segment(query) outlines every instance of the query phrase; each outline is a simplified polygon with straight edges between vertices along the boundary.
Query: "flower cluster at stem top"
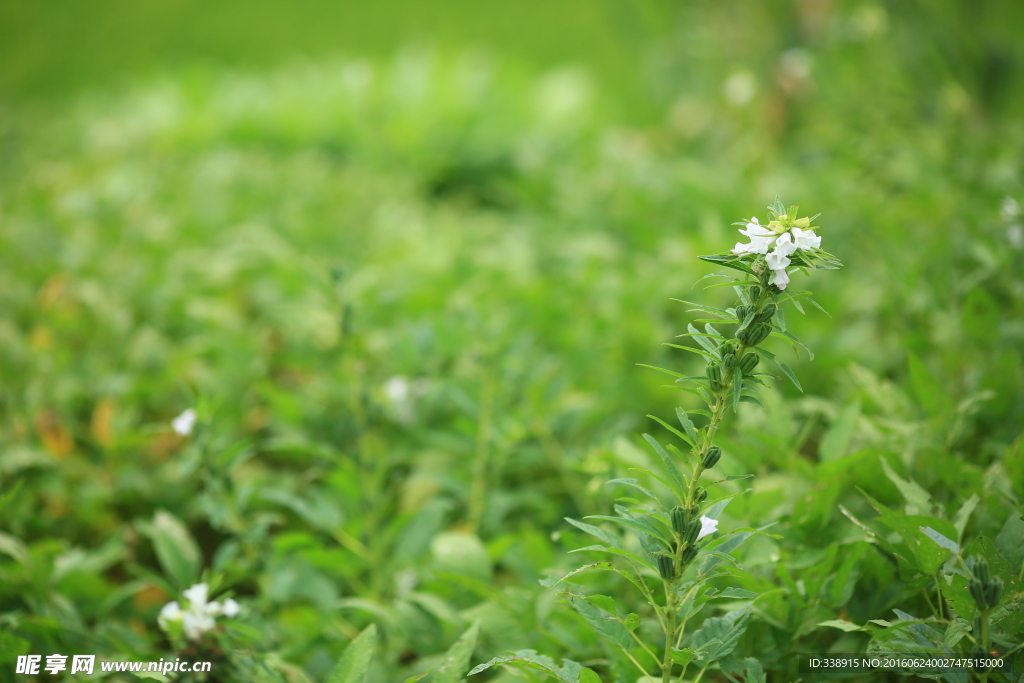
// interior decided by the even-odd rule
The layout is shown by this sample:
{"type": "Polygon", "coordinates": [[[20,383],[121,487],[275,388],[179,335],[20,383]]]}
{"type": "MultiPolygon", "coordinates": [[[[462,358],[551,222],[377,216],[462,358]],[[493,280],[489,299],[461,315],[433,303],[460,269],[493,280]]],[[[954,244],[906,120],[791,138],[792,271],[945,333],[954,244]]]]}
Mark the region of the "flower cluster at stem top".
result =
{"type": "Polygon", "coordinates": [[[165,631],[172,634],[180,629],[188,640],[196,641],[200,639],[202,634],[214,628],[216,616],[235,617],[240,613],[240,607],[231,597],[221,602],[207,600],[209,589],[206,583],[199,583],[182,592],[187,604],[184,610],[177,601],[169,602],[163,607],[158,618],[158,624],[165,631]]]}
{"type": "Polygon", "coordinates": [[[793,219],[786,214],[779,214],[776,220],[770,221],[767,227],[761,225],[757,217],[751,218],[739,232],[752,240],[747,244],[737,243],[731,252],[735,254],[743,254],[747,253],[765,255],[766,266],[773,271],[773,276],[769,284],[775,285],[780,290],[785,290],[790,279],[786,269],[791,263],[790,257],[797,249],[808,252],[820,249],[821,237],[814,233],[815,227],[810,227],[810,218],[793,219]]]}

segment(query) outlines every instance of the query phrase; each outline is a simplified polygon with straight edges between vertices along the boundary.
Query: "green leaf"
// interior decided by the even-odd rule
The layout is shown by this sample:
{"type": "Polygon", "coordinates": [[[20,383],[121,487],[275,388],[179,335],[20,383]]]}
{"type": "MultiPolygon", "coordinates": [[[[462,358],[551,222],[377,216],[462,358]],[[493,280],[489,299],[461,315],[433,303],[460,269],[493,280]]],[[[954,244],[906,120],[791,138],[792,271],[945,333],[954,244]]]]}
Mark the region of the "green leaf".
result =
{"type": "Polygon", "coordinates": [[[756,275],[747,264],[739,260],[738,256],[730,254],[717,254],[715,255],[705,255],[697,256],[700,260],[738,270],[756,277],[756,275]]]}
{"type": "Polygon", "coordinates": [[[706,619],[702,627],[691,636],[689,644],[692,649],[699,651],[704,650],[704,655],[701,661],[706,665],[723,658],[732,652],[746,628],[752,604],[747,605],[724,616],[706,619]]]}
{"type": "Polygon", "coordinates": [[[675,465],[666,451],[655,438],[647,434],[643,434],[644,439],[649,442],[661,458],[666,470],[673,485],[673,490],[682,501],[685,497],[686,486],[683,479],[675,465]]]}
{"type": "Polygon", "coordinates": [[[802,387],[793,372],[786,363],[777,360],[774,354],[760,347],[755,347],[755,351],[759,354],[768,359],[778,366],[782,371],[798,389],[802,392],[802,387]]]}
{"type": "Polygon", "coordinates": [[[656,421],[682,440],[688,444],[695,445],[697,441],[691,441],[689,437],[659,418],[653,415],[648,415],[648,417],[656,421]]]}
{"type": "MultiPolygon", "coordinates": [[[[695,307],[696,310],[699,310],[720,315],[727,320],[736,320],[735,316],[722,309],[683,300],[672,298],[671,300],[683,303],[695,307]]],[[[724,284],[731,284],[729,283],[721,283],[724,284]]]]}
{"type": "Polygon", "coordinates": [[[374,648],[376,644],[376,625],[371,624],[352,641],[345,650],[340,660],[328,679],[326,683],[366,683],[367,673],[374,648]]]}
{"type": "Polygon", "coordinates": [[[721,598],[737,598],[744,599],[757,597],[758,593],[753,592],[748,590],[736,587],[730,587],[725,589],[714,597],[721,598]]]}
{"type": "Polygon", "coordinates": [[[520,650],[510,654],[496,657],[485,663],[475,667],[467,674],[471,676],[497,665],[512,663],[521,664],[527,667],[543,671],[556,677],[564,683],[583,683],[581,676],[584,667],[573,661],[567,659],[563,660],[563,664],[560,668],[553,659],[547,656],[538,654],[535,650],[520,650]]]}
{"type": "Polygon", "coordinates": [[[621,545],[618,537],[610,532],[592,525],[566,517],[565,520],[574,526],[585,532],[618,549],[621,545]]]}
{"type": "Polygon", "coordinates": [[[188,530],[180,520],[167,511],[159,510],[155,515],[152,523],[148,525],[148,532],[153,544],[155,553],[164,572],[176,588],[183,590],[195,583],[199,576],[202,563],[202,556],[198,545],[188,530]]]}
{"type": "MultiPolygon", "coordinates": [[[[956,514],[954,520],[954,526],[957,531],[957,541],[962,540],[964,531],[970,516],[979,501],[977,494],[973,494],[961,507],[956,514]]],[[[1024,541],[1021,545],[1024,546],[1024,541]]]]}
{"type": "MultiPolygon", "coordinates": [[[[1024,520],[1017,511],[1011,511],[995,540],[995,544],[998,551],[1009,563],[1014,570],[1019,572],[1024,564],[1024,520]]],[[[1023,587],[1017,590],[1024,590],[1023,587]]]]}
{"type": "Polygon", "coordinates": [[[612,615],[616,615],[619,614],[613,599],[604,595],[596,594],[594,595],[587,596],[587,600],[596,606],[612,615]]]}
{"type": "Polygon", "coordinates": [[[639,490],[652,499],[658,500],[657,495],[648,489],[639,484],[638,480],[630,478],[618,478],[606,481],[605,484],[621,484],[635,488],[639,490]]]}
{"type": "Polygon", "coordinates": [[[594,631],[609,641],[623,649],[628,651],[632,644],[632,637],[628,629],[618,620],[616,616],[603,609],[589,600],[576,596],[570,597],[570,602],[576,611],[584,617],[594,631]]]}
{"type": "Polygon", "coordinates": [[[585,668],[580,671],[578,683],[603,683],[596,672],[588,668],[585,668]]]}
{"type": "Polygon", "coordinates": [[[624,624],[627,629],[631,631],[635,631],[638,626],[640,625],[641,621],[640,617],[635,613],[631,613],[627,615],[624,621],[624,624]]]}
{"type": "Polygon", "coordinates": [[[479,622],[477,621],[458,639],[446,653],[444,661],[436,670],[432,679],[431,683],[459,683],[469,666],[469,661],[475,647],[479,630],[479,622]]]}
{"type": "Polygon", "coordinates": [[[648,518],[642,517],[631,518],[600,515],[590,515],[584,519],[598,519],[618,523],[658,539],[663,542],[666,546],[671,544],[664,530],[657,528],[648,518]]]}
{"type": "Polygon", "coordinates": [[[716,357],[717,357],[717,348],[715,344],[707,339],[708,335],[702,333],[695,327],[691,324],[688,324],[688,329],[689,335],[684,336],[691,336],[709,353],[716,357]]]}
{"type": "Polygon", "coordinates": [[[670,656],[675,663],[678,664],[684,668],[690,664],[694,660],[696,655],[694,651],[689,648],[677,649],[673,648],[670,653],[670,656]]]}
{"type": "Polygon", "coordinates": [[[861,408],[859,400],[855,400],[842,409],[827,431],[821,442],[819,453],[821,461],[831,461],[839,458],[846,454],[858,420],[860,416],[861,408]]]}
{"type": "Polygon", "coordinates": [[[930,514],[932,507],[929,494],[922,487],[912,480],[906,480],[901,477],[892,469],[887,460],[883,457],[881,461],[882,467],[886,475],[898,488],[908,504],[908,514],[930,514]]]}
{"type": "Polygon", "coordinates": [[[697,429],[689,418],[686,411],[677,406],[676,411],[677,418],[685,431],[690,438],[692,444],[696,445],[699,441],[699,435],[697,429]]]}
{"type": "Polygon", "coordinates": [[[959,553],[959,545],[932,528],[927,526],[920,526],[919,530],[941,547],[955,553],[959,553]]]}
{"type": "Polygon", "coordinates": [[[863,631],[863,627],[859,626],[855,623],[840,619],[836,620],[830,620],[818,623],[817,625],[820,626],[836,628],[846,632],[863,631]]]}

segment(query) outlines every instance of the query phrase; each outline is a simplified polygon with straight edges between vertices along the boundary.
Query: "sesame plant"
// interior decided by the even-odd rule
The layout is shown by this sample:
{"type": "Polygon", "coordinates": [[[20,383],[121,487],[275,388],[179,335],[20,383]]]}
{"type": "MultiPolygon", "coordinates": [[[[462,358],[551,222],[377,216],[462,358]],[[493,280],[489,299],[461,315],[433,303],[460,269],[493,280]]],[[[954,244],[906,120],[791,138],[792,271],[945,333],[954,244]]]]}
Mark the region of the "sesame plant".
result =
{"type": "MultiPolygon", "coordinates": [[[[716,588],[708,584],[717,579],[729,580],[742,570],[731,553],[752,536],[766,533],[765,528],[738,528],[719,534],[719,516],[731,499],[746,491],[714,495],[723,482],[754,477],[750,474],[707,480],[703,476],[718,465],[723,451],[714,441],[727,414],[737,414],[741,402],[762,406],[756,395],[770,373],[759,371],[762,359],[774,365],[799,388],[799,381],[790,368],[762,345],[773,336],[806,349],[788,329],[782,306],[788,303],[803,314],[805,303],[818,306],[806,291],[789,291],[790,274],[811,269],[837,269],[842,265],[836,257],[820,249],[821,240],[811,223],[818,216],[798,218],[798,206],[786,207],[777,201],[768,208],[770,220],[763,226],[757,217],[736,224],[749,243],[737,243],[732,252],[699,257],[703,260],[743,273],[741,277],[714,274],[730,280],[712,287],[730,286],[739,298],[728,310],[684,301],[712,318],[696,321],[705,324],[702,331],[690,323],[686,334],[699,346],[671,345],[698,354],[706,363],[704,375],[688,376],[663,368],[653,368],[674,377],[679,388],[698,397],[707,408],[676,409],[679,428],[651,415],[685,445],[681,448],[644,435],[662,463],[659,471],[640,471],[648,481],[620,478],[609,481],[639,491],[644,498],[619,497],[613,515],[592,515],[585,519],[607,522],[634,533],[629,539],[606,528],[570,518],[566,521],[602,542],[576,550],[611,555],[611,559],[581,566],[560,579],[541,582],[553,589],[561,585],[570,605],[647,681],[682,681],[692,666],[698,671],[687,680],[697,681],[715,664],[732,679],[750,683],[766,681],[760,661],[733,655],[740,637],[744,633],[757,593],[737,587],[716,588]],[[624,610],[609,596],[587,594],[583,586],[571,583],[568,579],[592,570],[611,571],[627,580],[644,600],[636,611],[624,610]],[[744,605],[721,616],[707,617],[696,631],[687,629],[714,598],[746,599],[744,605]],[[649,619],[655,628],[641,627],[649,619]]],[[[562,664],[529,650],[496,657],[470,672],[477,673],[497,664],[515,663],[544,671],[567,683],[601,681],[596,671],[566,659],[562,664]]]]}

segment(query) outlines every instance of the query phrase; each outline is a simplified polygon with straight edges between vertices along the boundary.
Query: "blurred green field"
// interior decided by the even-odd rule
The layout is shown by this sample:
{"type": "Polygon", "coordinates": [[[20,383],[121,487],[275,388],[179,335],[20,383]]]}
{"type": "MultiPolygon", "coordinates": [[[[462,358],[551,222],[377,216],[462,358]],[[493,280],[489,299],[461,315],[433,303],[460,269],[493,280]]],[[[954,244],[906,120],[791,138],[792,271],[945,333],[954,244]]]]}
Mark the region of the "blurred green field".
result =
{"type": "MultiPolygon", "coordinates": [[[[152,660],[172,652],[155,621],[161,607],[202,575],[244,605],[216,680],[325,680],[347,643],[370,622],[383,633],[369,681],[399,681],[430,668],[473,621],[482,627],[472,662],[526,647],[588,664],[609,681],[635,683],[577,615],[537,582],[581,563],[567,552],[589,543],[561,518],[607,513],[620,491],[603,483],[649,461],[641,432],[673,438],[645,415],[668,415],[691,400],[638,362],[700,373],[695,358],[667,347],[695,315],[674,298],[728,305],[724,289],[701,290],[714,269],[696,256],[728,250],[739,238],[730,223],[763,212],[776,195],[820,217],[824,246],[847,264],[807,282],[829,313],[786,311],[789,326],[816,352],[813,361],[788,355],[805,391],[777,382],[762,411],[746,406],[723,434],[722,473],[759,475],[723,515],[723,527],[778,525],[739,555],[754,590],[783,589],[761,600],[739,650],[761,660],[771,680],[796,680],[792,652],[858,651],[871,637],[818,624],[931,613],[927,581],[906,575],[839,510],[873,519],[864,491],[893,510],[949,520],[973,494],[979,499],[961,540],[990,539],[1013,572],[1024,564],[1024,456],[1019,449],[1024,416],[1024,53],[1013,33],[1024,21],[1019,3],[728,2],[715,4],[429,5],[388,0],[371,9],[340,6],[321,18],[319,5],[157,3],[0,5],[0,510],[0,681],[20,653],[76,652],[152,660]],[[195,437],[176,436],[169,422],[189,406],[201,416],[195,437]],[[911,500],[883,469],[882,460],[928,493],[911,500]],[[182,558],[160,545],[174,538],[182,558]]],[[[606,577],[595,590],[621,598],[628,591],[606,577]]],[[[493,671],[467,680],[512,681],[514,673],[493,671]]],[[[1024,621],[1006,625],[1009,638],[1024,634],[1024,621]]]]}

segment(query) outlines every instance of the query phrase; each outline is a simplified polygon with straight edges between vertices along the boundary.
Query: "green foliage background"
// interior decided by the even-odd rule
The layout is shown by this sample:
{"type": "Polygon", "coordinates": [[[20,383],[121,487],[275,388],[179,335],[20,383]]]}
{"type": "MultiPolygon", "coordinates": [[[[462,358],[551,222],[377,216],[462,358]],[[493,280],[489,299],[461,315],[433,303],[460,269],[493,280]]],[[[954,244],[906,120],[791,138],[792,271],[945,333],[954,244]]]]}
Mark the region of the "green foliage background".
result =
{"type": "MultiPolygon", "coordinates": [[[[79,652],[155,660],[170,651],[155,623],[159,608],[205,571],[246,607],[232,636],[269,662],[248,679],[324,680],[356,633],[376,622],[380,639],[369,680],[394,682],[429,668],[475,620],[481,624],[474,662],[523,647],[574,659],[622,681],[614,660],[583,622],[537,581],[579,564],[567,551],[589,543],[561,518],[606,513],[619,491],[602,483],[649,461],[641,431],[672,439],[644,414],[668,415],[691,400],[636,363],[694,370],[697,360],[665,348],[694,315],[671,297],[725,304],[723,290],[690,291],[712,268],[695,257],[731,248],[735,220],[758,213],[778,195],[821,216],[823,245],[847,264],[808,283],[831,314],[788,312],[790,325],[817,355],[792,361],[806,392],[778,382],[763,411],[745,408],[722,436],[724,474],[757,473],[752,492],[732,502],[722,528],[773,523],[781,540],[757,539],[739,557],[759,590],[782,588],[758,605],[739,649],[784,681],[796,677],[791,653],[863,649],[870,634],[817,624],[930,615],[931,584],[851,522],[879,516],[864,493],[892,511],[948,520],[975,494],[980,501],[961,530],[964,546],[985,535],[1015,572],[1024,560],[1024,452],[1024,228],[1024,54],[1013,31],[1024,23],[1019,2],[924,2],[520,3],[493,12],[479,4],[386,1],[365,7],[256,4],[0,4],[0,634],[0,680],[19,653],[79,652]],[[168,422],[189,406],[198,406],[202,424],[194,440],[174,436],[168,422]]],[[[624,587],[610,581],[600,589],[629,603],[624,587]]],[[[509,672],[492,671],[470,680],[513,680],[509,672]]]]}

